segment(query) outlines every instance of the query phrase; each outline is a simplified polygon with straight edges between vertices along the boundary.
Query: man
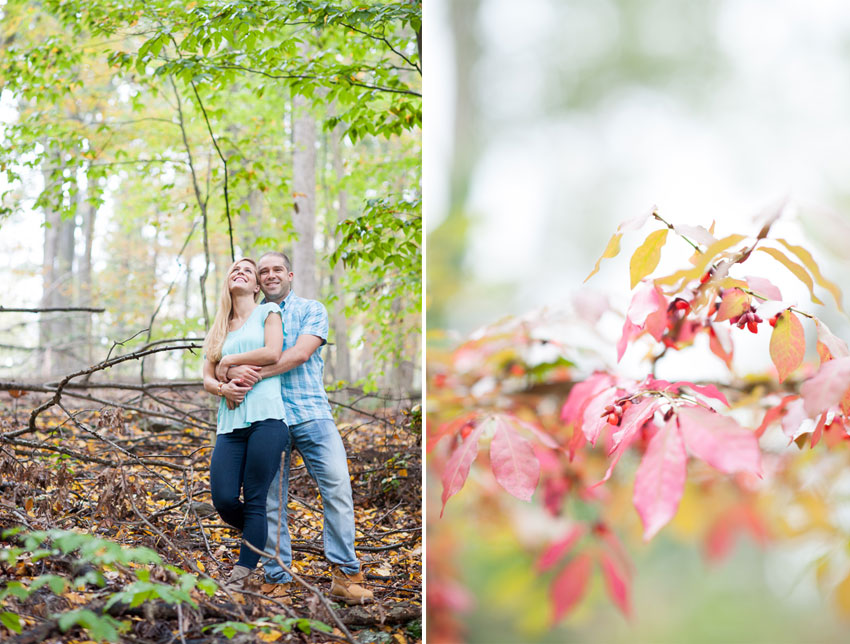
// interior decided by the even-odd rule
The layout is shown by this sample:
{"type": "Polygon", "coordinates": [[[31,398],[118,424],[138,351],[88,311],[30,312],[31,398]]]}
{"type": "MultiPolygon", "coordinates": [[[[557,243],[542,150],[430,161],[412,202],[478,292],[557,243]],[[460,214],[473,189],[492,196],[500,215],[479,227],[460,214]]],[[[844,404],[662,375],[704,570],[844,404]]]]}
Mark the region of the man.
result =
{"type": "MultiPolygon", "coordinates": [[[[291,288],[294,275],[289,258],[284,253],[270,252],[263,254],[258,263],[259,281],[266,300],[280,305],[285,334],[283,350],[276,364],[260,368],[248,365],[232,366],[217,376],[229,382],[223,393],[237,404],[259,379],[281,374],[281,393],[287,412],[292,447],[298,449],[309,473],[317,484],[324,506],[324,523],[323,527],[325,556],[332,565],[331,596],[350,604],[366,603],[373,599],[373,593],[359,584],[364,580],[354,548],[354,511],[346,453],[339,433],[335,425],[323,383],[323,362],[320,348],[326,344],[329,324],[325,307],[319,302],[298,297],[291,288]],[[234,380],[240,380],[247,385],[240,387],[234,380]]],[[[286,521],[286,508],[290,465],[288,457],[284,464],[282,495],[278,497],[280,472],[270,487],[267,503],[268,529],[266,551],[273,552],[279,547],[281,561],[290,567],[292,558],[290,537],[286,521]],[[282,519],[278,544],[278,519],[282,519]]],[[[264,564],[266,583],[263,588],[270,596],[284,598],[288,594],[291,577],[275,560],[266,560],[264,564]]]]}

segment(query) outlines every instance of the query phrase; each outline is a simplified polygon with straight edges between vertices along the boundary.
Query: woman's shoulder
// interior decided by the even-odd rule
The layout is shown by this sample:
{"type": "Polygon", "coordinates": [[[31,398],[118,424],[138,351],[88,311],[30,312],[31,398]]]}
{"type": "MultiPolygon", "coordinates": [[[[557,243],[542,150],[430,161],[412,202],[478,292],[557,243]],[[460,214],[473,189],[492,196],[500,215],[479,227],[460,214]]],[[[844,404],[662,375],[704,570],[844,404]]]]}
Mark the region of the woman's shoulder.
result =
{"type": "Polygon", "coordinates": [[[259,314],[262,321],[264,321],[268,315],[274,313],[280,315],[281,311],[279,305],[272,302],[267,302],[257,306],[257,308],[255,312],[259,314]]]}

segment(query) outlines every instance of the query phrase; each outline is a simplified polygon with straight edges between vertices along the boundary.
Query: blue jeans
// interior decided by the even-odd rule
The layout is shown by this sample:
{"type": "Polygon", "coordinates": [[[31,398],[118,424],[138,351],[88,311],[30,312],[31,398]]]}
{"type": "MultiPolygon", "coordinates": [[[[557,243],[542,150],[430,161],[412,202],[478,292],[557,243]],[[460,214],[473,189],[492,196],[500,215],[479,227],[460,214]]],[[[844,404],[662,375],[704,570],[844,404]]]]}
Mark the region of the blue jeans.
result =
{"type": "MultiPolygon", "coordinates": [[[[329,419],[317,419],[289,426],[291,446],[299,451],[310,475],[318,486],[324,509],[323,539],[326,559],[332,563],[339,565],[344,572],[351,574],[358,572],[360,568],[354,549],[355,528],[353,502],[346,454],[341,437],[333,421],[329,419]]],[[[287,566],[291,566],[292,556],[290,537],[287,525],[286,502],[282,507],[278,494],[280,485],[278,473],[269,488],[266,506],[268,521],[268,539],[266,543],[266,552],[276,552],[279,546],[280,558],[287,566]],[[279,544],[277,539],[279,516],[281,520],[279,544]]],[[[274,583],[286,583],[292,579],[274,559],[264,559],[265,579],[274,583]]],[[[282,498],[287,500],[290,463],[288,457],[285,463],[283,477],[282,498]]]]}
{"type": "MultiPolygon", "coordinates": [[[[218,435],[211,460],[210,471],[211,493],[214,506],[224,521],[243,532],[244,540],[261,550],[267,542],[267,525],[265,504],[269,486],[280,469],[281,454],[288,449],[289,437],[286,424],[277,418],[254,422],[247,427],[236,429],[230,433],[218,435]],[[239,500],[240,488],[244,501],[239,500]]],[[[253,569],[259,561],[259,555],[243,544],[237,564],[253,569]]]]}

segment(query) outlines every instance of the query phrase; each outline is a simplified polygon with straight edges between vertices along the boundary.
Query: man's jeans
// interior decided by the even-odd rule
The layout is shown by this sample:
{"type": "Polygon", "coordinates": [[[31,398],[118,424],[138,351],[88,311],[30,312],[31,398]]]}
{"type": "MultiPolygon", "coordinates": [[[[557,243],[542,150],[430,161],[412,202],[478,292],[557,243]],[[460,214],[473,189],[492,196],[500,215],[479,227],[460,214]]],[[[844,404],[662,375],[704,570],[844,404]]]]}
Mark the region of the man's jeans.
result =
{"type": "MultiPolygon", "coordinates": [[[[351,574],[358,572],[360,567],[354,549],[355,526],[353,502],[346,454],[338,429],[331,419],[318,419],[290,426],[290,447],[299,451],[309,473],[317,484],[324,508],[324,524],[323,528],[325,557],[332,563],[339,565],[344,572],[351,574]]],[[[284,500],[282,513],[279,497],[280,470],[270,485],[267,498],[268,534],[265,552],[277,552],[278,521],[281,517],[279,547],[280,557],[287,566],[291,566],[292,557],[290,537],[286,520],[290,459],[286,457],[284,466],[282,496],[284,500]]],[[[265,578],[268,582],[285,583],[292,579],[274,559],[264,559],[265,578]]]]}

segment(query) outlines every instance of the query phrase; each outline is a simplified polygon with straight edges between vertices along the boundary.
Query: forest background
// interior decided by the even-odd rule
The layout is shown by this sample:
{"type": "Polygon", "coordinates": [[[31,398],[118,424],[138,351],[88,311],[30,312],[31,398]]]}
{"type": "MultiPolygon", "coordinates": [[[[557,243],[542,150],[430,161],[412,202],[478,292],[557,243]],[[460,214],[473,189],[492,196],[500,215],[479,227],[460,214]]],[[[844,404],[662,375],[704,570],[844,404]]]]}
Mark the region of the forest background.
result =
{"type": "MultiPolygon", "coordinates": [[[[331,333],[324,353],[326,381],[339,420],[361,430],[346,434],[351,450],[372,449],[363,462],[378,458],[384,470],[369,491],[391,492],[415,525],[419,510],[417,406],[421,384],[421,3],[278,2],[58,1],[39,3],[8,0],[0,4],[0,277],[5,285],[0,324],[0,374],[7,416],[4,454],[33,467],[60,449],[52,422],[68,424],[75,441],[111,413],[116,427],[142,431],[158,421],[173,424],[165,431],[209,431],[211,398],[198,395],[202,340],[217,307],[224,272],[234,259],[282,249],[293,259],[295,293],[327,304],[331,333]],[[20,441],[29,441],[23,458],[20,441]]],[[[52,527],[50,510],[37,505],[21,511],[19,524],[52,527]]],[[[357,511],[384,502],[366,494],[357,511]]],[[[127,438],[114,438],[107,451],[128,447],[127,438]]],[[[10,508],[28,497],[12,491],[10,508]]]]}

